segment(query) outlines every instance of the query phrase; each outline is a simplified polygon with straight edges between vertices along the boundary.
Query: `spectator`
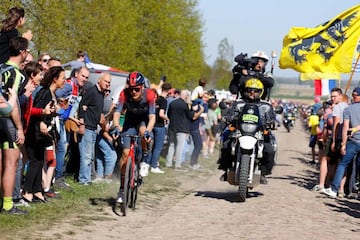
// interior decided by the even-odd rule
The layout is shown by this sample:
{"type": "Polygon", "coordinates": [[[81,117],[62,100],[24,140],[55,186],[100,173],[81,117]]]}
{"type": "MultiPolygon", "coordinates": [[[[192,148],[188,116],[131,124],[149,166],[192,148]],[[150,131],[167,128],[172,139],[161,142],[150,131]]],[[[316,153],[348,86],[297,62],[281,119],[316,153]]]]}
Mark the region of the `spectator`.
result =
{"type": "MultiPolygon", "coordinates": [[[[0,118],[0,142],[2,153],[2,163],[0,168],[1,178],[1,195],[3,198],[2,212],[10,214],[20,214],[22,215],[29,213],[15,207],[13,203],[12,197],[14,189],[15,179],[18,160],[20,156],[19,146],[24,143],[25,138],[22,125],[20,111],[18,104],[15,103],[9,117],[0,118]],[[8,143],[6,148],[4,142],[8,143]]],[[[22,62],[24,62],[28,53],[28,40],[21,37],[14,37],[10,39],[9,48],[10,57],[8,61],[0,67],[3,69],[2,78],[3,90],[11,93],[10,89],[19,96],[22,92],[24,83],[21,79],[25,79],[19,68],[22,62]]],[[[7,92],[4,96],[6,101],[13,101],[12,97],[7,92]]]]}
{"type": "MultiPolygon", "coordinates": [[[[25,147],[29,161],[29,165],[24,184],[23,197],[27,202],[47,202],[46,197],[58,197],[50,188],[54,174],[56,163],[54,147],[57,137],[55,122],[56,115],[52,114],[48,115],[42,116],[31,115],[29,126],[26,136],[25,147]]],[[[65,82],[65,70],[61,67],[54,67],[47,71],[41,83],[42,87],[35,98],[33,106],[35,108],[45,108],[50,102],[54,110],[59,110],[55,96],[56,89],[63,87],[65,82]]]]}
{"type": "Polygon", "coordinates": [[[56,66],[61,66],[61,61],[60,59],[55,57],[51,57],[48,61],[47,66],[48,64],[48,68],[50,68],[56,66]]]}
{"type": "Polygon", "coordinates": [[[169,119],[166,114],[167,108],[167,102],[166,97],[171,88],[171,83],[164,82],[161,87],[161,95],[157,97],[156,102],[156,122],[153,130],[154,136],[154,144],[152,152],[150,156],[150,162],[147,163],[151,166],[150,171],[153,173],[164,173],[159,166],[159,162],[160,154],[162,150],[164,145],[164,141],[166,133],[165,123],[168,122],[169,119]]]}
{"type": "MultiPolygon", "coordinates": [[[[21,115],[23,126],[24,134],[26,134],[29,125],[30,115],[36,115],[41,117],[46,110],[46,109],[37,108],[33,108],[33,98],[32,93],[40,83],[43,77],[42,74],[42,69],[41,65],[36,62],[30,62],[24,66],[23,71],[27,79],[27,82],[24,88],[24,92],[19,98],[20,105],[21,109],[21,115]]],[[[21,191],[23,183],[23,171],[24,167],[28,162],[27,154],[23,146],[19,149],[21,150],[20,158],[18,161],[18,165],[16,173],[16,178],[13,196],[14,206],[23,206],[28,207],[29,205],[22,197],[21,191]]],[[[50,114],[50,105],[47,105],[48,109],[48,114],[50,114]]]]}
{"type": "Polygon", "coordinates": [[[213,98],[209,100],[208,105],[208,111],[207,116],[205,120],[205,129],[207,137],[206,148],[207,152],[204,152],[205,156],[209,156],[211,157],[213,155],[216,141],[216,129],[218,125],[218,116],[216,112],[217,106],[217,104],[216,99],[213,98]]]}
{"type": "Polygon", "coordinates": [[[66,63],[62,64],[62,67],[66,68],[69,67],[71,68],[71,72],[72,71],[75,69],[80,69],[81,67],[85,67],[85,52],[81,50],[79,50],[76,55],[77,59],[66,63]]]}
{"type": "Polygon", "coordinates": [[[210,99],[209,93],[205,92],[200,100],[201,102],[202,100],[202,106],[204,107],[204,111],[203,112],[200,116],[200,131],[202,142],[202,155],[204,158],[208,158],[208,136],[206,132],[206,127],[205,127],[207,116],[208,111],[209,107],[208,103],[210,99]]]}
{"type": "Polygon", "coordinates": [[[108,72],[103,72],[99,78],[98,83],[88,89],[83,96],[79,105],[79,123],[80,121],[79,133],[83,135],[79,143],[80,157],[79,184],[83,185],[87,185],[91,184],[91,175],[92,163],[94,159],[95,154],[94,153],[96,138],[96,132],[97,126],[100,122],[101,117],[104,103],[105,90],[107,90],[110,88],[111,76],[108,72]]]}
{"type": "MultiPolygon", "coordinates": [[[[323,103],[324,114],[321,119],[320,122],[319,126],[323,126],[322,128],[322,132],[320,135],[323,139],[323,145],[324,143],[323,150],[319,152],[319,164],[320,162],[319,177],[318,184],[314,186],[312,190],[317,192],[321,192],[325,189],[326,180],[328,177],[328,163],[331,158],[332,154],[331,155],[332,130],[333,125],[332,112],[332,101],[330,100],[323,103]]],[[[321,146],[321,141],[318,145],[320,150],[321,146]]]]}
{"type": "MultiPolygon", "coordinates": [[[[63,88],[56,91],[55,94],[63,110],[63,114],[60,118],[59,124],[60,132],[60,138],[57,145],[56,153],[57,165],[56,164],[55,181],[54,186],[57,188],[71,190],[70,186],[65,182],[64,173],[64,165],[65,161],[66,147],[69,143],[68,138],[68,134],[70,134],[71,129],[67,133],[65,127],[65,122],[68,121],[73,122],[67,124],[74,124],[78,127],[80,124],[78,120],[75,115],[76,115],[81,97],[79,95],[82,90],[87,82],[89,75],[89,71],[86,67],[82,67],[75,72],[75,76],[67,80],[63,88]]],[[[77,164],[76,171],[80,170],[79,169],[79,158],[76,159],[75,151],[78,147],[77,143],[74,143],[72,137],[70,146],[74,154],[69,161],[73,161],[77,160],[77,164]]],[[[71,133],[71,138],[74,133],[71,133]]]]}
{"type": "MultiPolygon", "coordinates": [[[[198,162],[198,159],[201,151],[202,145],[202,141],[200,131],[200,123],[201,119],[200,117],[194,120],[192,119],[190,123],[190,133],[194,147],[190,158],[190,163],[189,167],[194,170],[199,170],[201,166],[198,162]]],[[[201,106],[201,102],[197,101],[192,101],[192,110],[196,113],[204,110],[200,107],[201,106]]]]}
{"type": "Polygon", "coordinates": [[[38,58],[38,63],[42,65],[44,73],[45,72],[47,71],[49,67],[48,68],[48,63],[51,57],[50,54],[49,54],[45,52],[41,54],[40,54],[38,58]]]}
{"type": "Polygon", "coordinates": [[[93,182],[110,181],[112,178],[112,176],[117,159],[117,154],[114,147],[114,140],[109,131],[111,126],[111,121],[110,123],[108,119],[104,118],[101,121],[101,129],[96,139],[95,149],[96,161],[96,178],[93,182]]]}
{"type": "Polygon", "coordinates": [[[176,153],[175,160],[175,169],[181,169],[181,157],[183,150],[184,142],[187,138],[187,136],[190,132],[190,120],[192,119],[194,120],[198,118],[203,111],[203,106],[199,106],[202,110],[196,113],[189,109],[186,101],[190,94],[188,90],[182,90],[178,99],[172,101],[169,107],[168,113],[169,121],[169,139],[170,145],[168,151],[166,167],[172,167],[173,163],[174,153],[176,153]]]}
{"type": "Polygon", "coordinates": [[[198,80],[198,86],[192,91],[191,96],[191,100],[196,100],[194,99],[202,98],[204,93],[205,93],[205,92],[204,88],[206,84],[206,80],[202,78],[198,80]]]}
{"type": "Polygon", "coordinates": [[[310,135],[309,146],[311,149],[312,161],[309,163],[314,164],[316,163],[315,159],[316,155],[315,149],[317,141],[317,127],[319,124],[319,117],[315,111],[315,108],[312,108],[311,113],[308,120],[308,126],[310,129],[310,135]]]}
{"type": "MultiPolygon", "coordinates": [[[[333,130],[332,128],[333,134],[332,139],[333,141],[331,145],[331,149],[333,153],[333,158],[331,162],[330,171],[329,177],[332,178],[335,174],[336,169],[341,157],[341,152],[340,154],[342,138],[343,120],[343,115],[344,109],[348,107],[348,97],[341,92],[343,91],[339,88],[333,88],[331,91],[331,99],[334,105],[333,110],[333,130]]],[[[344,187],[346,179],[344,176],[339,190],[341,197],[344,193],[344,187]]]]}
{"type": "MultiPolygon", "coordinates": [[[[9,42],[11,38],[20,36],[19,35],[18,28],[22,28],[25,23],[25,12],[23,8],[18,7],[14,7],[10,9],[8,15],[6,19],[2,20],[1,24],[2,23],[0,35],[0,63],[2,63],[6,62],[9,58],[9,42]]],[[[30,30],[29,30],[22,35],[22,37],[26,38],[30,42],[32,38],[32,34],[30,30]]]]}
{"type": "Polygon", "coordinates": [[[34,61],[33,57],[31,53],[28,53],[28,54],[24,62],[20,65],[20,69],[24,69],[25,65],[29,63],[34,61]]]}
{"type": "Polygon", "coordinates": [[[357,103],[360,103],[360,87],[356,87],[352,93],[353,101],[348,107],[344,109],[343,116],[343,128],[342,132],[341,153],[343,156],[336,170],[335,176],[331,184],[330,188],[325,189],[324,193],[330,197],[336,198],[339,190],[341,182],[344,176],[345,171],[348,166],[352,162],[354,158],[360,151],[360,115],[359,117],[360,105],[357,103]]]}

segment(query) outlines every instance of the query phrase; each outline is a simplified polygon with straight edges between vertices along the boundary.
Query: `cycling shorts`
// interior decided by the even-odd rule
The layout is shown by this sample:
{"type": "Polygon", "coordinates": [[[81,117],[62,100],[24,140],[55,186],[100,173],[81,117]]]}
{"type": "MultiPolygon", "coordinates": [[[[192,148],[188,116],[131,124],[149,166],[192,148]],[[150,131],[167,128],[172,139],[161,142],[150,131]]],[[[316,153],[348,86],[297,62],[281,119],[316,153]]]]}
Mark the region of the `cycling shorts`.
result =
{"type": "Polygon", "coordinates": [[[0,148],[3,149],[17,149],[20,147],[16,144],[17,134],[17,130],[12,120],[13,119],[8,118],[4,117],[6,118],[0,118],[0,148]]]}

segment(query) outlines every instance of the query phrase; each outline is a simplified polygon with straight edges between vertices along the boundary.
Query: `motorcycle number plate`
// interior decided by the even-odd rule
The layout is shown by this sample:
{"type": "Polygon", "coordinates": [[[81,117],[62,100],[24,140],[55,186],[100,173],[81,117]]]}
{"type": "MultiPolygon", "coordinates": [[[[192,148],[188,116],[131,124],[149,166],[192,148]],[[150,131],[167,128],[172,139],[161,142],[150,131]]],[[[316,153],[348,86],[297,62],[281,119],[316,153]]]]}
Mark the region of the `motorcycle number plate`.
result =
{"type": "Polygon", "coordinates": [[[257,115],[249,114],[243,114],[242,119],[243,121],[248,122],[257,122],[259,121],[259,117],[257,115]]]}

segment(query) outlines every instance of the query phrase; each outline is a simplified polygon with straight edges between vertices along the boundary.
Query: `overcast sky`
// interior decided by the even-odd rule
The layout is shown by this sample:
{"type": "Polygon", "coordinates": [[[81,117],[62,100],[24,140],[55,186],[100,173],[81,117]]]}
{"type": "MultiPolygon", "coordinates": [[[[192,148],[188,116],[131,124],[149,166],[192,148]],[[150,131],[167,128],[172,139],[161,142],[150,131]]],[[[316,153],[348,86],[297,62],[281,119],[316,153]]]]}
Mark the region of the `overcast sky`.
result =
{"type": "Polygon", "coordinates": [[[199,8],[204,24],[204,33],[203,40],[206,46],[205,52],[208,64],[212,65],[218,54],[217,46],[222,39],[227,38],[230,44],[234,47],[235,55],[241,52],[250,54],[257,50],[264,50],[269,56],[274,49],[278,56],[275,62],[275,66],[274,75],[284,77],[298,77],[298,73],[290,69],[283,70],[278,67],[278,58],[281,51],[283,38],[292,26],[307,27],[314,27],[327,21],[330,20],[342,12],[360,3],[359,1],[351,0],[303,0],[299,1],[279,0],[259,0],[255,1],[243,0],[199,0],[199,8]]]}

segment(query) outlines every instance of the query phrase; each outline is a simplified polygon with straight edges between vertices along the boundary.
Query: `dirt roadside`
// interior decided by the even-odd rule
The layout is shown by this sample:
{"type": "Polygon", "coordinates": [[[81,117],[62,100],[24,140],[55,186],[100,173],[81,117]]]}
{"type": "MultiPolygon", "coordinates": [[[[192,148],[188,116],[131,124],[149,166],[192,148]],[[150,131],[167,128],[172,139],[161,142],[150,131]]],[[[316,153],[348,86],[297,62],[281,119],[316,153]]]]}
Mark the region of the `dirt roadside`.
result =
{"type": "Polygon", "coordinates": [[[261,185],[255,188],[244,204],[235,201],[236,187],[232,186],[225,182],[219,181],[220,171],[213,169],[205,169],[209,174],[185,180],[180,187],[182,193],[175,196],[163,196],[157,205],[151,207],[145,204],[139,204],[137,211],[132,211],[125,217],[116,216],[109,207],[102,216],[93,216],[94,221],[90,224],[83,225],[77,220],[66,220],[62,223],[45,232],[33,233],[34,239],[166,239],[222,239],[227,238],[250,239],[355,239],[360,237],[360,201],[353,199],[334,200],[308,190],[315,184],[318,170],[316,166],[308,164],[309,160],[308,134],[303,129],[299,120],[293,131],[288,134],[283,127],[276,132],[279,146],[278,160],[268,185],[261,185]]]}

